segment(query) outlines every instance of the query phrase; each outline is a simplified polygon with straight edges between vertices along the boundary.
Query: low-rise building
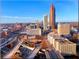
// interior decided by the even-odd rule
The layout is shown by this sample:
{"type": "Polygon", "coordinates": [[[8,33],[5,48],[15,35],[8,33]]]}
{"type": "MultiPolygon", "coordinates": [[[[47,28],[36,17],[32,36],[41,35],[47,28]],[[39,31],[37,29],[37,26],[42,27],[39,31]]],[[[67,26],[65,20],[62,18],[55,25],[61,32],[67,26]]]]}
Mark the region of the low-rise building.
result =
{"type": "Polygon", "coordinates": [[[35,28],[37,29],[32,29],[26,30],[27,34],[30,35],[41,35],[41,29],[39,28],[35,28]]]}

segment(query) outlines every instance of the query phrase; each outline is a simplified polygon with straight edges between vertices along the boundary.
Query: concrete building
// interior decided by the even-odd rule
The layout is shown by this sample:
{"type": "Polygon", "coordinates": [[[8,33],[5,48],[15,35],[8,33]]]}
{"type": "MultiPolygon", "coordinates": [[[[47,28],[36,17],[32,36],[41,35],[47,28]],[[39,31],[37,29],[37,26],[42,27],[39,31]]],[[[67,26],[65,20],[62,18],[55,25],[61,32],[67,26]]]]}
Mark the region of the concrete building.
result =
{"type": "Polygon", "coordinates": [[[58,26],[58,34],[61,35],[66,35],[70,33],[70,24],[59,23],[58,26]]]}
{"type": "Polygon", "coordinates": [[[50,21],[50,27],[53,29],[55,29],[55,10],[54,5],[51,5],[50,10],[50,18],[49,23],[50,21]]]}
{"type": "Polygon", "coordinates": [[[55,36],[53,33],[49,33],[48,36],[48,40],[52,46],[53,47],[58,51],[63,54],[65,54],[76,55],[76,44],[72,42],[71,43],[68,39],[58,36],[60,35],[55,34],[55,36]]]}
{"type": "Polygon", "coordinates": [[[37,29],[30,29],[26,30],[27,34],[30,35],[41,35],[41,29],[39,28],[35,28],[37,29]]]}
{"type": "Polygon", "coordinates": [[[46,16],[48,15],[44,16],[43,23],[43,28],[45,32],[48,28],[48,16],[46,16]]]}
{"type": "Polygon", "coordinates": [[[36,24],[34,23],[32,23],[27,26],[25,27],[28,29],[35,29],[36,28],[36,24]]]}

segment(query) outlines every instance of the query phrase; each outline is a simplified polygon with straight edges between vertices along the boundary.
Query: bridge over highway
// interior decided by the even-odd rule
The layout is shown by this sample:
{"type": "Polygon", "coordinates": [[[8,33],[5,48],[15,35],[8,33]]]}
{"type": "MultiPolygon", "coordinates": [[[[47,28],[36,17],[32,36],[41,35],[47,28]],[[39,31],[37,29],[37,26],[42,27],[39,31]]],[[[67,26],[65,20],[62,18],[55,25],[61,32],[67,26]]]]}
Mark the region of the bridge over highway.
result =
{"type": "Polygon", "coordinates": [[[15,54],[19,48],[23,41],[20,41],[18,40],[17,44],[10,52],[6,54],[3,58],[11,58],[11,56],[15,54]]]}
{"type": "MultiPolygon", "coordinates": [[[[46,59],[49,59],[47,58],[52,59],[64,59],[61,54],[58,53],[53,50],[49,51],[51,50],[45,50],[44,48],[44,52],[46,56],[46,59]]],[[[27,52],[28,56],[25,56],[25,58],[30,59],[34,59],[37,54],[37,52],[38,54],[41,48],[41,46],[39,46],[31,49],[31,53],[29,55],[27,52]]],[[[16,46],[8,53],[3,57],[6,58],[11,58],[12,55],[16,53],[22,43],[23,42],[18,42],[16,46]]],[[[28,48],[26,45],[26,47],[22,45],[23,47],[28,48]]],[[[25,50],[24,52],[26,52],[25,50]]],[[[30,48],[29,47],[29,49],[30,49],[30,48]]]]}
{"type": "Polygon", "coordinates": [[[37,47],[33,50],[32,54],[31,54],[26,58],[29,59],[34,59],[34,58],[41,48],[39,45],[38,47],[37,47]]]}
{"type": "MultiPolygon", "coordinates": [[[[44,53],[45,53],[46,59],[50,58],[49,59],[64,59],[63,56],[59,52],[55,51],[56,50],[50,47],[50,45],[48,46],[48,48],[44,49],[44,53]]],[[[9,51],[8,53],[6,53],[6,55],[3,56],[3,57],[5,59],[5,58],[11,58],[13,54],[14,55],[20,47],[20,46],[23,46],[23,47],[27,48],[27,47],[21,44],[23,43],[23,40],[20,40],[19,38],[16,38],[18,35],[13,36],[12,39],[11,39],[12,41],[17,41],[16,45],[13,47],[13,49],[9,51]],[[15,38],[14,37],[15,37],[15,38]],[[13,39],[13,40],[12,40],[13,39]]],[[[31,49],[32,51],[31,54],[29,54],[28,56],[26,56],[27,59],[34,59],[37,54],[40,52],[40,50],[42,50],[42,48],[40,44],[33,49],[31,49]]],[[[7,43],[0,45],[0,48],[5,47],[7,45],[8,45],[7,43]]],[[[11,44],[11,41],[10,41],[11,44]]],[[[10,40],[10,39],[8,41],[10,40]]],[[[24,34],[24,33],[23,34],[24,34]]],[[[22,38],[21,38],[22,39],[22,38]]],[[[26,51],[25,52],[26,52],[26,51]]]]}
{"type": "Polygon", "coordinates": [[[19,34],[10,33],[8,37],[4,38],[0,38],[0,49],[6,46],[16,40],[17,40],[17,37],[19,34]]]}

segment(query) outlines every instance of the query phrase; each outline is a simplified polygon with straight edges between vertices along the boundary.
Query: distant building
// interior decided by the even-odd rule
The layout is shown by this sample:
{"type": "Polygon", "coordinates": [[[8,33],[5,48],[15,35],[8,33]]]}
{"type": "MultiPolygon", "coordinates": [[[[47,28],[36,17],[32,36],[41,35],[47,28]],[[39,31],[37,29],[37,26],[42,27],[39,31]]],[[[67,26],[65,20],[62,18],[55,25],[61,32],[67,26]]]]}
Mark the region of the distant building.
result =
{"type": "Polygon", "coordinates": [[[41,29],[39,28],[35,28],[37,29],[29,29],[25,32],[27,32],[27,35],[41,35],[41,29]]]}
{"type": "Polygon", "coordinates": [[[18,23],[17,23],[15,24],[14,25],[13,31],[14,29],[14,31],[22,29],[22,25],[18,23]]]}
{"type": "Polygon", "coordinates": [[[58,26],[57,31],[58,29],[58,34],[61,35],[65,35],[70,34],[70,24],[59,23],[58,26]]]}
{"type": "Polygon", "coordinates": [[[34,24],[28,24],[30,25],[26,26],[26,28],[31,29],[35,29],[36,28],[36,24],[32,23],[34,24]]]}
{"type": "Polygon", "coordinates": [[[54,29],[55,29],[55,10],[54,5],[51,5],[50,10],[50,18],[49,22],[51,23],[49,23],[51,28],[54,29]]]}
{"type": "Polygon", "coordinates": [[[38,19],[36,22],[36,28],[39,28],[40,27],[40,23],[38,19]]]}
{"type": "Polygon", "coordinates": [[[43,23],[43,27],[44,31],[48,29],[48,16],[46,16],[48,15],[44,16],[43,23]]]}
{"type": "Polygon", "coordinates": [[[53,49],[53,46],[56,50],[63,54],[65,54],[76,55],[76,44],[72,42],[71,42],[67,39],[59,36],[59,35],[51,33],[49,33],[48,36],[48,40],[49,42],[52,46],[53,49]]]}

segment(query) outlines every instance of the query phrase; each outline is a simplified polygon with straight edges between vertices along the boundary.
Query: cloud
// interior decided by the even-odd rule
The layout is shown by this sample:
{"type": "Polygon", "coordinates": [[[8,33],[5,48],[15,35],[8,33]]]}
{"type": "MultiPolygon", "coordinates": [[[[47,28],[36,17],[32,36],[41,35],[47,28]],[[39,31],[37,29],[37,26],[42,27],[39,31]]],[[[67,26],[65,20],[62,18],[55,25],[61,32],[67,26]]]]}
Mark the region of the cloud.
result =
{"type": "Polygon", "coordinates": [[[40,18],[32,17],[26,17],[14,16],[0,16],[0,23],[12,23],[21,22],[19,23],[23,22],[21,23],[30,22],[37,22],[35,21],[39,19],[40,21],[40,18]]]}
{"type": "Polygon", "coordinates": [[[35,18],[36,20],[36,17],[25,17],[13,16],[0,16],[0,18],[8,18],[19,19],[34,19],[35,18]]]}

